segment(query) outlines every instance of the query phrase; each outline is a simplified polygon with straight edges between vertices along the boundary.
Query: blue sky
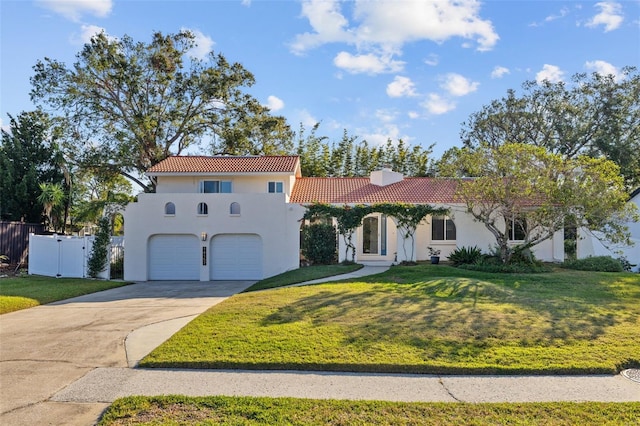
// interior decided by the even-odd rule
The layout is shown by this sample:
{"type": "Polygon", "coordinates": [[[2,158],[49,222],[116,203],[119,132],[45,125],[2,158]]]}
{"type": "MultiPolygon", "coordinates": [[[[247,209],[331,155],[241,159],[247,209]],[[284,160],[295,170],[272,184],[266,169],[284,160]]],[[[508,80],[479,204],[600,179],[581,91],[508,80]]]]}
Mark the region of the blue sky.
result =
{"type": "Polygon", "coordinates": [[[201,51],[193,51],[194,56],[211,49],[252,72],[258,82],[248,91],[297,130],[301,122],[308,128],[321,121],[319,133],[337,141],[344,130],[372,144],[384,143],[389,138],[426,146],[435,143],[435,158],[451,146],[460,146],[459,135],[461,124],[475,111],[506,94],[508,88],[519,90],[525,80],[570,81],[571,75],[580,72],[619,73],[622,66],[640,66],[640,1],[484,0],[362,1],[312,0],[296,1],[246,0],[242,1],[110,0],[0,0],[0,45],[1,59],[0,116],[5,127],[9,117],[34,108],[29,99],[31,69],[38,59],[49,57],[72,64],[83,43],[101,29],[114,38],[127,34],[139,41],[149,42],[152,32],[174,33],[187,28],[197,34],[201,51]]]}

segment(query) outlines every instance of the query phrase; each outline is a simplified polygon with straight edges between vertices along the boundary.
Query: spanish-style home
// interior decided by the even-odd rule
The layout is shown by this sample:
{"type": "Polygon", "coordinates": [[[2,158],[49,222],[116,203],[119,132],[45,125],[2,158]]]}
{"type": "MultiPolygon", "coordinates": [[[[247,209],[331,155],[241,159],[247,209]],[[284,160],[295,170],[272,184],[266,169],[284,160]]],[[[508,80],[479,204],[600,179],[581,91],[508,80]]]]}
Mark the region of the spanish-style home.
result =
{"type": "MultiPolygon", "coordinates": [[[[398,232],[393,218],[378,213],[366,217],[352,239],[356,247],[356,262],[366,264],[389,264],[410,260],[410,253],[415,253],[415,260],[429,259],[428,246],[441,251],[440,257],[446,258],[456,247],[477,246],[487,252],[496,241],[484,225],[475,221],[455,199],[456,180],[451,179],[423,177],[406,177],[389,169],[375,171],[368,177],[346,178],[301,177],[300,161],[298,156],[173,156],[148,169],[147,176],[156,183],[156,192],[139,194],[136,202],[128,204],[124,213],[126,242],[124,276],[126,280],[258,280],[300,267],[300,232],[305,206],[315,202],[345,205],[403,202],[449,208],[449,216],[429,217],[418,227],[414,239],[405,241],[402,233],[398,232]]],[[[564,239],[561,230],[552,238],[534,247],[533,252],[538,259],[545,261],[564,261],[564,239]]],[[[345,260],[344,243],[340,237],[339,260],[345,260]]],[[[512,227],[512,240],[517,241],[519,237],[516,227],[512,227]]]]}

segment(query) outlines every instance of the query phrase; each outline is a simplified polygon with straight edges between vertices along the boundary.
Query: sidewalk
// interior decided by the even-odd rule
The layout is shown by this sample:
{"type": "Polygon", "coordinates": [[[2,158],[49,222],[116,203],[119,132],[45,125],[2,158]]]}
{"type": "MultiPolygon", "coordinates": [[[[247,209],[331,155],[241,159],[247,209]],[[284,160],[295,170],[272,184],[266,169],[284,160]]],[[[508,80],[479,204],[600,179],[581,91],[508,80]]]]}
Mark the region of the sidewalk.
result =
{"type": "Polygon", "coordinates": [[[389,269],[389,266],[363,266],[363,267],[355,271],[349,273],[317,279],[291,285],[288,287],[301,286],[320,283],[333,281],[337,281],[345,279],[358,278],[360,277],[378,274],[384,272],[389,269]]]}
{"type": "Polygon", "coordinates": [[[52,401],[76,403],[111,402],[120,397],[135,395],[160,395],[177,394],[189,396],[208,396],[217,395],[240,396],[285,397],[325,399],[378,400],[416,402],[520,402],[585,401],[612,402],[640,401],[640,384],[620,376],[445,376],[402,374],[341,373],[289,371],[171,370],[111,368],[97,368],[53,396],[52,401]]]}

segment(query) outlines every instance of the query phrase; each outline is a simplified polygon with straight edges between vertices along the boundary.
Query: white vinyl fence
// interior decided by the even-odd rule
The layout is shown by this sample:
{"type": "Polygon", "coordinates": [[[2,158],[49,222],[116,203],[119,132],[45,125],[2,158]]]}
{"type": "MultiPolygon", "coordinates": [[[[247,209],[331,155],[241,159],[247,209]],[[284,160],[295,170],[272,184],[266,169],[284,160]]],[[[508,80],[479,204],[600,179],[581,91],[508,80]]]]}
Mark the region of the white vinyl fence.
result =
{"type": "MultiPolygon", "coordinates": [[[[76,278],[86,278],[88,269],[87,264],[95,236],[82,237],[51,235],[39,235],[29,234],[29,258],[28,273],[31,274],[55,277],[76,278]]],[[[111,261],[122,255],[124,244],[124,237],[111,237],[111,250],[109,250],[110,257],[105,270],[99,274],[99,278],[111,279],[111,273],[110,269],[111,261]]]]}

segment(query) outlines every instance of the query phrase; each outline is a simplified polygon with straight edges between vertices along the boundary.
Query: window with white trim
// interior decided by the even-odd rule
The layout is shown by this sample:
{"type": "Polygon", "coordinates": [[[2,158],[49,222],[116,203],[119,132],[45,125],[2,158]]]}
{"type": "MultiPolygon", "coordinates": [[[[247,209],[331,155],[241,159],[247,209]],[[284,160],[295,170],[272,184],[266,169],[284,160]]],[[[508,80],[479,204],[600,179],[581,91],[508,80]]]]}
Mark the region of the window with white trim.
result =
{"type": "Polygon", "coordinates": [[[232,182],[223,180],[204,180],[200,182],[199,191],[201,193],[232,193],[232,182]]]}
{"type": "Polygon", "coordinates": [[[437,241],[451,241],[456,240],[456,228],[455,224],[452,219],[446,216],[433,216],[432,219],[432,240],[437,241]]]}
{"type": "Polygon", "coordinates": [[[527,233],[527,228],[526,219],[523,217],[515,217],[507,221],[507,226],[506,233],[507,231],[508,240],[513,241],[521,241],[525,240],[527,233]]]}
{"type": "Polygon", "coordinates": [[[284,186],[283,182],[279,181],[270,181],[272,182],[268,182],[268,192],[271,193],[283,193],[284,191],[284,186]]]}

